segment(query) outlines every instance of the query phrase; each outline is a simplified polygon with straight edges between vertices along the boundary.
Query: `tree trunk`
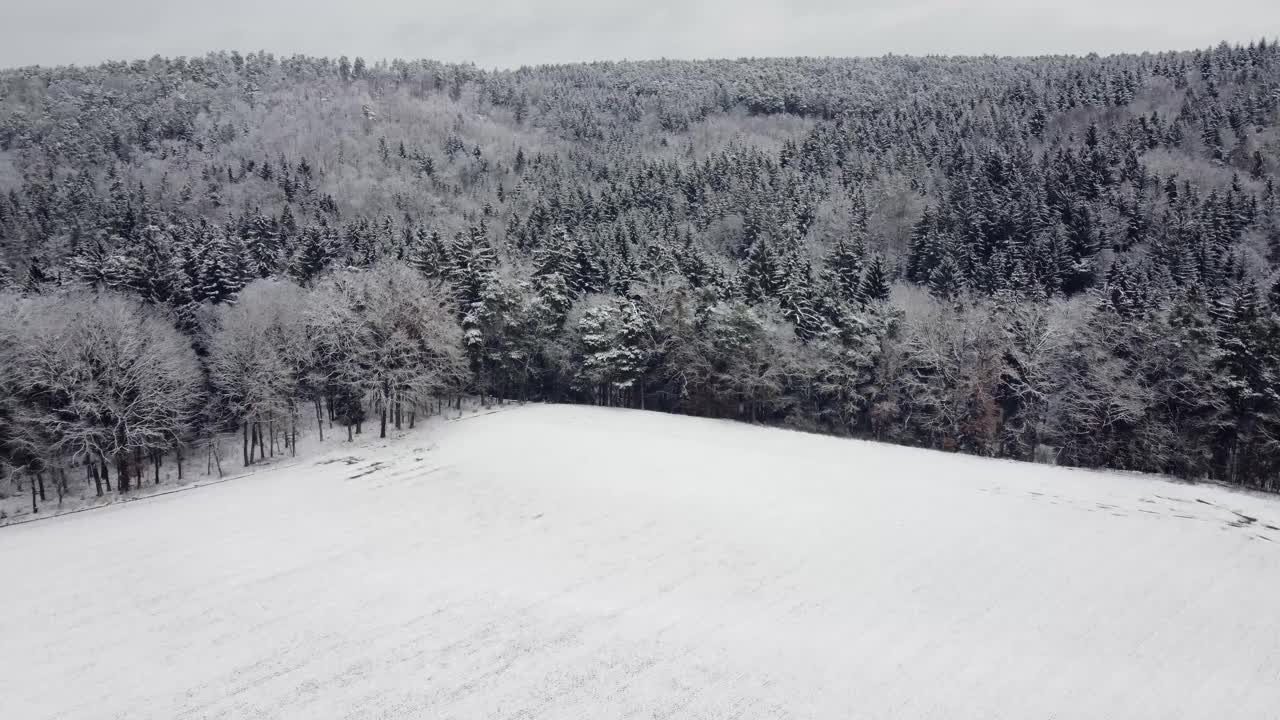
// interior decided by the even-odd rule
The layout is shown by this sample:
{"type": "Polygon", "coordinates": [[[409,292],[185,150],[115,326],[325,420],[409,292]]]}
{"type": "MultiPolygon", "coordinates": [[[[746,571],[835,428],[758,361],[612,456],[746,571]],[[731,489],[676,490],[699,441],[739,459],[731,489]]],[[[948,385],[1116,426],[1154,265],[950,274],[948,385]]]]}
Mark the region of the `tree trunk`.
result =
{"type": "Polygon", "coordinates": [[[162,460],[162,454],[158,451],[153,451],[154,479],[154,485],[160,485],[160,471],[162,460]]]}
{"type": "Polygon", "coordinates": [[[323,433],[324,423],[322,413],[321,400],[318,396],[315,400],[315,406],[318,430],[319,434],[319,439],[322,443],[324,439],[323,433]]]}
{"type": "Polygon", "coordinates": [[[289,444],[291,453],[291,457],[296,457],[296,442],[297,434],[296,419],[291,422],[291,435],[289,444]]]}
{"type": "Polygon", "coordinates": [[[102,497],[104,494],[101,478],[96,465],[92,461],[89,464],[91,478],[94,483],[97,497],[102,497]]]}
{"type": "Polygon", "coordinates": [[[31,498],[32,514],[39,514],[39,508],[37,502],[37,488],[34,480],[29,483],[31,487],[31,498]]]}
{"type": "Polygon", "coordinates": [[[353,442],[352,425],[348,423],[347,427],[348,431],[348,440],[349,442],[353,442]]]}
{"type": "Polygon", "coordinates": [[[39,491],[40,502],[47,502],[46,492],[43,474],[43,472],[37,472],[36,475],[39,491]]]}
{"type": "Polygon", "coordinates": [[[243,450],[244,466],[248,467],[251,463],[251,459],[249,453],[249,424],[247,418],[243,424],[243,450]]]}
{"type": "Polygon", "coordinates": [[[110,481],[109,472],[109,467],[107,462],[105,456],[100,455],[99,459],[100,467],[100,473],[107,492],[111,492],[113,489],[110,481]]]}
{"type": "Polygon", "coordinates": [[[409,418],[409,428],[412,429],[415,427],[416,413],[416,409],[410,411],[409,418]]]}
{"type": "Polygon", "coordinates": [[[380,418],[380,438],[386,438],[387,424],[387,409],[385,406],[381,409],[380,418]]]}
{"type": "Polygon", "coordinates": [[[211,437],[211,451],[213,460],[217,468],[220,480],[223,476],[223,471],[221,467],[220,461],[219,448],[216,442],[213,442],[211,437]]]}
{"type": "Polygon", "coordinates": [[[116,457],[117,473],[118,478],[117,483],[118,490],[121,494],[129,492],[131,485],[127,457],[124,452],[119,452],[116,457]]]}
{"type": "Polygon", "coordinates": [[[175,458],[177,466],[177,477],[179,481],[183,480],[183,459],[182,446],[180,443],[175,446],[175,458]]]}

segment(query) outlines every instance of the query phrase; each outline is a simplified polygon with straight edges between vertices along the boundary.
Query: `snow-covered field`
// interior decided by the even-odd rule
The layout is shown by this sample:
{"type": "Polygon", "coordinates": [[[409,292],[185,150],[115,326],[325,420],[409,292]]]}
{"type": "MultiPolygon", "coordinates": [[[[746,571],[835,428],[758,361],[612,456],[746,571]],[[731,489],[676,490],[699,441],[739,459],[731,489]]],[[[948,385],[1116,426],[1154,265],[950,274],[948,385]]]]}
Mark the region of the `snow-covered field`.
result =
{"type": "Polygon", "coordinates": [[[388,441],[368,440],[298,464],[208,487],[0,530],[0,718],[585,718],[1261,719],[1280,715],[1280,502],[1224,489],[968,458],[668,415],[559,406],[529,406],[434,426],[388,441]]]}

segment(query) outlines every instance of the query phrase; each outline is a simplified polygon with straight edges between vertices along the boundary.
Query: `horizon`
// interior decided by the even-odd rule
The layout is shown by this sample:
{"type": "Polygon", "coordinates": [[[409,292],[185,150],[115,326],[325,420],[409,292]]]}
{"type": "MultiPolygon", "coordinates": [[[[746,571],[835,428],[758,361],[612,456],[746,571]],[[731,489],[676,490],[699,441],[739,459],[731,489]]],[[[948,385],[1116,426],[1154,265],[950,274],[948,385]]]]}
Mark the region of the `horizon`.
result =
{"type": "Polygon", "coordinates": [[[115,63],[145,62],[157,57],[166,60],[203,58],[212,55],[237,52],[246,56],[264,53],[278,60],[296,57],[335,60],[343,57],[364,59],[370,66],[398,61],[419,62],[437,62],[448,65],[473,65],[483,72],[505,72],[528,68],[610,64],[632,64],[674,62],[700,63],[781,60],[872,60],[888,58],[961,58],[965,59],[984,58],[1022,60],[1053,58],[1120,57],[1208,51],[1224,43],[1233,48],[1264,42],[1269,45],[1280,44],[1280,36],[1267,35],[1245,40],[1220,40],[1199,46],[1134,50],[1120,50],[1112,52],[1065,52],[1029,54],[977,53],[906,53],[890,51],[878,54],[847,55],[811,54],[774,55],[621,57],[529,63],[497,66],[484,65],[468,60],[450,60],[428,55],[416,56],[370,56],[347,52],[315,53],[278,51],[267,48],[246,49],[235,47],[212,48],[185,54],[156,53],[123,57],[110,57],[95,61],[58,63],[39,63],[0,65],[0,72],[28,68],[52,69],[69,68],[93,68],[115,63]]]}
{"type": "Polygon", "coordinates": [[[108,7],[79,0],[51,0],[39,6],[13,8],[13,21],[0,30],[0,68],[89,66],[154,57],[197,57],[224,49],[261,48],[279,57],[291,56],[432,59],[448,63],[470,63],[487,70],[508,70],[529,66],[635,61],[810,57],[823,58],[871,58],[888,56],[1021,57],[1112,55],[1204,49],[1224,42],[1233,45],[1274,38],[1280,27],[1280,8],[1257,0],[1224,0],[1208,18],[1200,6],[1185,2],[1153,8],[1135,0],[1089,0],[1050,7],[1025,8],[1009,0],[969,0],[964,7],[935,0],[897,4],[881,0],[859,0],[856,7],[817,0],[794,3],[768,2],[745,8],[720,0],[690,8],[665,0],[640,10],[620,3],[580,4],[575,0],[540,0],[535,3],[498,2],[495,8],[458,8],[439,3],[416,5],[403,0],[370,0],[361,6],[319,10],[300,0],[280,0],[267,4],[230,0],[216,8],[183,1],[130,0],[108,7]]]}

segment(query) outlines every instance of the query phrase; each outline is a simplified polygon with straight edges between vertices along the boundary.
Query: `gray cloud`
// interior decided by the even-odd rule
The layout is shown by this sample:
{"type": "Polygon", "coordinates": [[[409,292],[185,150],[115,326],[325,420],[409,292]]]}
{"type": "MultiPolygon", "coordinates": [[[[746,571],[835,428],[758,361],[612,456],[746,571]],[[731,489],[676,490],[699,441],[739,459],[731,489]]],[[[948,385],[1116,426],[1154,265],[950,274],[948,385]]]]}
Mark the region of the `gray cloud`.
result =
{"type": "Polygon", "coordinates": [[[1241,42],[1280,33],[1280,4],[1270,0],[1221,0],[1210,7],[1185,0],[1091,0],[1031,5],[1018,0],[903,0],[696,1],[664,0],[498,0],[468,3],[430,0],[347,0],[341,2],[290,0],[36,0],[0,0],[0,65],[81,63],[162,55],[194,55],[215,49],[268,50],[278,54],[361,55],[367,58],[421,57],[474,62],[485,67],[601,59],[674,57],[685,58],[804,55],[1100,53],[1202,47],[1224,40],[1241,42]]]}

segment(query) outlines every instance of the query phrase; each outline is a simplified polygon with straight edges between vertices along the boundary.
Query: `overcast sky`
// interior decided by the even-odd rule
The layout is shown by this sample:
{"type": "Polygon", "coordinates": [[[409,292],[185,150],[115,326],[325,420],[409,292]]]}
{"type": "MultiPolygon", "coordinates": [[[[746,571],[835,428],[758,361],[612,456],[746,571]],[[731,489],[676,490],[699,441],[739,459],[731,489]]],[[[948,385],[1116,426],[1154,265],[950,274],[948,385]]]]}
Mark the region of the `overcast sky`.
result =
{"type": "Polygon", "coordinates": [[[267,50],[278,54],[361,55],[370,60],[400,57],[471,61],[485,67],[601,59],[688,58],[795,55],[966,54],[1041,54],[1183,49],[1280,35],[1280,0],[1077,0],[1073,2],[1028,3],[1023,0],[617,0],[342,0],[0,0],[0,66],[79,63],[167,55],[193,55],[216,49],[267,50]]]}

